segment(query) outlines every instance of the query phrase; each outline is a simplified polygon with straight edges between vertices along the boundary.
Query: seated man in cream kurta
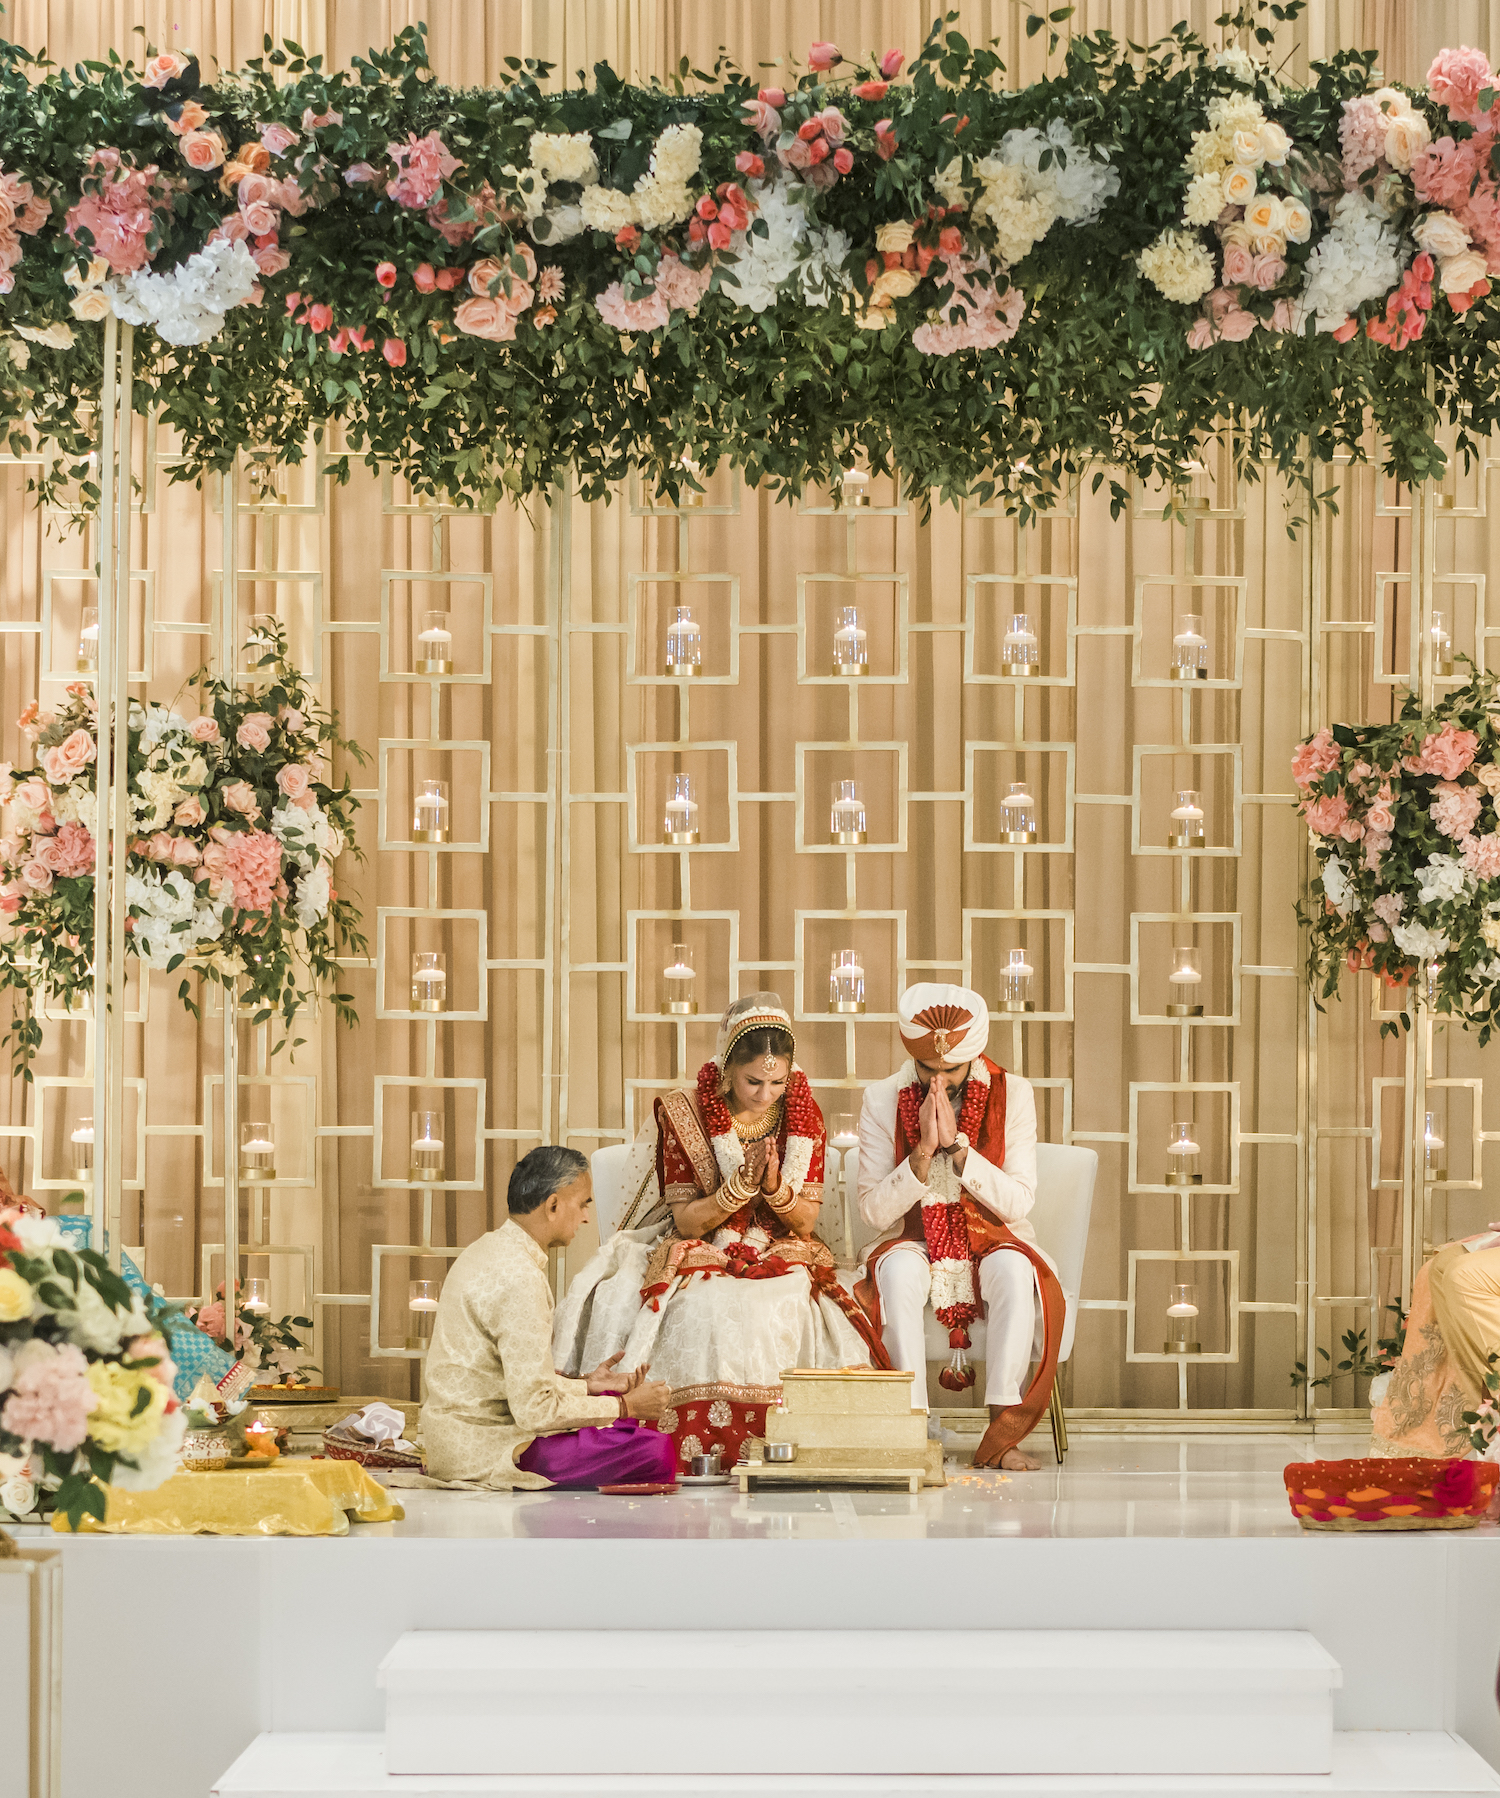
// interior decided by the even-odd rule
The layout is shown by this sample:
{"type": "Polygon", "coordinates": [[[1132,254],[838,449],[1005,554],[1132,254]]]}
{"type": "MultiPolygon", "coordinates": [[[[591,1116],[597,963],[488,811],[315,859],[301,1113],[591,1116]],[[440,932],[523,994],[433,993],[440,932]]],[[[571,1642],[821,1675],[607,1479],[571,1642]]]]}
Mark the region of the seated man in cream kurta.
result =
{"type": "Polygon", "coordinates": [[[508,1186],[508,1220],[458,1256],[443,1286],[427,1366],[428,1395],[420,1423],[426,1471],[434,1478],[508,1489],[669,1482],[676,1478],[672,1439],[644,1425],[658,1418],[670,1395],[665,1383],[646,1381],[644,1367],[624,1376],[615,1372],[618,1355],[581,1380],[558,1375],[552,1357],[553,1298],[547,1275],[547,1249],[569,1245],[587,1216],[593,1195],[587,1159],[575,1150],[549,1145],[533,1150],[516,1165],[508,1186]]]}

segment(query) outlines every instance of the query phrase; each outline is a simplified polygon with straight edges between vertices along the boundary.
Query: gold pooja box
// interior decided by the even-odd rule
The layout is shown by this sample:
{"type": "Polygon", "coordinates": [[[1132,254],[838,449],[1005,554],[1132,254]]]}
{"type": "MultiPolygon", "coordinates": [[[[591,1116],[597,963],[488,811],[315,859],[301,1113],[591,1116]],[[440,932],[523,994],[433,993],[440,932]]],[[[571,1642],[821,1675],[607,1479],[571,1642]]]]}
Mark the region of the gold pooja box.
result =
{"type": "Polygon", "coordinates": [[[736,1466],[741,1493],[750,1491],[750,1481],[823,1485],[906,1485],[909,1491],[945,1484],[941,1444],[927,1437],[927,1414],[910,1405],[911,1373],[861,1368],[829,1370],[796,1369],[783,1372],[783,1403],[767,1410],[765,1442],[795,1444],[797,1458],[790,1462],[765,1462],[759,1442],[746,1442],[747,1459],[736,1466]]]}

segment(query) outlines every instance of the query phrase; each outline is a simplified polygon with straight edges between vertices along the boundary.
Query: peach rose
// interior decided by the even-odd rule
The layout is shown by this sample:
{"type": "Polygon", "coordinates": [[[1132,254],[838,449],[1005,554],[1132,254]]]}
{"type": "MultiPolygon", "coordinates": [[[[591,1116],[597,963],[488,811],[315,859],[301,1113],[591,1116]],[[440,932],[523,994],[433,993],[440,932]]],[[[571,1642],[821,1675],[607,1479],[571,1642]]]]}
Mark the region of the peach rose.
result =
{"type": "Polygon", "coordinates": [[[173,856],[173,837],[167,832],[157,832],[151,836],[146,845],[145,852],[147,858],[155,862],[170,862],[173,856]]]}
{"type": "Polygon", "coordinates": [[[88,287],[79,292],[70,303],[71,315],[84,322],[96,322],[108,316],[111,310],[111,304],[108,294],[100,287],[88,287]]]}
{"type": "Polygon", "coordinates": [[[189,727],[189,734],[193,741],[202,744],[217,741],[219,737],[219,728],[215,719],[209,715],[203,715],[191,721],[189,727]]]}
{"type": "Polygon", "coordinates": [[[515,335],[515,317],[499,300],[475,296],[461,303],[454,314],[454,321],[459,331],[485,340],[498,342],[512,340],[515,335]]]}
{"type": "Polygon", "coordinates": [[[196,99],[182,102],[178,116],[175,120],[169,116],[164,119],[168,129],[175,135],[182,136],[189,132],[196,131],[206,124],[209,116],[205,108],[196,99]]]}
{"type": "Polygon", "coordinates": [[[180,148],[185,161],[195,170],[206,171],[219,167],[225,160],[226,148],[218,133],[211,130],[195,130],[184,133],[180,140],[180,148]]]}
{"type": "Polygon", "coordinates": [[[250,819],[258,818],[260,810],[253,787],[247,782],[241,780],[229,784],[222,789],[221,798],[226,808],[250,819]]]}
{"type": "Polygon", "coordinates": [[[189,59],[176,52],[160,52],[148,62],[142,78],[142,86],[159,89],[183,74],[189,66],[189,59]]]}
{"type": "Polygon", "coordinates": [[[277,777],[277,785],[281,792],[290,799],[297,799],[308,791],[311,777],[309,769],[302,763],[290,763],[279,770],[277,777]]]}
{"type": "Polygon", "coordinates": [[[500,259],[492,255],[477,260],[468,270],[468,284],[473,295],[488,298],[502,296],[503,280],[506,271],[500,259]]]}
{"type": "Polygon", "coordinates": [[[212,841],[204,847],[201,855],[200,866],[204,874],[213,879],[222,876],[227,866],[228,858],[223,844],[217,841],[212,841]]]}
{"type": "Polygon", "coordinates": [[[1294,198],[1283,201],[1282,231],[1289,241],[1300,244],[1307,242],[1311,235],[1312,223],[1311,214],[1307,206],[1294,198]]]}
{"type": "Polygon", "coordinates": [[[1281,200],[1273,194],[1255,196],[1246,209],[1244,222],[1251,233],[1253,243],[1258,238],[1281,232],[1283,224],[1283,208],[1281,200]]]}
{"type": "Polygon", "coordinates": [[[1237,165],[1230,168],[1223,177],[1222,189],[1225,205],[1246,206],[1254,199],[1257,189],[1255,172],[1253,168],[1237,165]]]}
{"type": "Polygon", "coordinates": [[[79,727],[60,744],[44,752],[42,759],[44,770],[54,785],[65,785],[80,774],[96,757],[96,746],[89,732],[79,727]]]}
{"type": "Polygon", "coordinates": [[[196,865],[200,858],[200,853],[196,845],[187,837],[179,836],[172,839],[171,860],[176,867],[190,867],[196,865]]]}
{"type": "Polygon", "coordinates": [[[206,817],[206,811],[201,800],[196,797],[189,797],[181,802],[175,809],[173,815],[173,822],[181,828],[191,828],[201,825],[206,817]]]}
{"type": "Polygon", "coordinates": [[[236,733],[236,741],[240,747],[258,753],[263,753],[269,746],[271,730],[274,722],[267,713],[251,713],[244,718],[236,733]]]}

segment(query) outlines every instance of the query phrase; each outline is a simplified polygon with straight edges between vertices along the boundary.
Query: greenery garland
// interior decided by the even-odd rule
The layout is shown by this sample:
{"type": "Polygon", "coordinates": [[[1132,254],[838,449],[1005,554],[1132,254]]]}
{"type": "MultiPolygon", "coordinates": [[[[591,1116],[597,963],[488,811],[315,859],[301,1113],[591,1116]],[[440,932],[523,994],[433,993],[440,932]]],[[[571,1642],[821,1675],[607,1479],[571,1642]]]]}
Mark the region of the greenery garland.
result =
{"type": "MultiPolygon", "coordinates": [[[[1294,90],[1237,45],[1267,46],[1301,0],[1224,15],[1225,45],[1212,50],[1183,25],[1146,50],[1102,32],[1069,41],[1060,74],[1008,91],[999,55],[938,19],[914,58],[856,59],[819,44],[793,87],[765,90],[729,61],[633,87],[600,62],[587,86],[546,93],[549,65],[513,59],[499,89],[450,88],[433,79],[421,25],[337,71],[290,42],[206,85],[195,60],[172,54],[59,68],[14,45],[0,52],[0,376],[0,420],[15,452],[52,444],[43,494],[97,499],[88,465],[107,311],[142,324],[136,405],[156,409],[181,440],[174,479],[227,468],[238,453],[294,462],[336,427],[357,456],[395,466],[419,491],[481,506],[542,493],[572,476],[592,500],[636,467],[673,497],[724,462],[786,495],[831,482],[854,460],[898,475],[917,500],[1001,497],[1024,516],[1091,462],[1121,508],[1128,476],[1172,487],[1208,437],[1230,423],[1243,472],[1267,461],[1309,487],[1336,452],[1363,458],[1371,417],[1399,479],[1441,476],[1443,418],[1466,460],[1500,417],[1500,310],[1481,279],[1460,294],[1419,248],[1424,206],[1400,155],[1349,171],[1346,108],[1372,87],[1374,51],[1341,51],[1294,90]],[[1214,224],[1191,226],[1195,144],[1248,103],[1287,146],[1265,196],[1313,221],[1245,286],[1228,287],[1232,207],[1214,224]],[[1401,289],[1361,296],[1344,332],[1296,310],[1351,184],[1394,246],[1401,289]],[[1201,307],[1156,284],[1164,242],[1173,259],[1225,272],[1201,307]],[[741,286],[754,259],[780,250],[785,264],[767,305],[752,310],[741,286]],[[1093,208],[1058,216],[1058,190],[1093,174],[1093,208]]],[[[1384,91],[1380,106],[1474,165],[1473,214],[1495,195],[1493,88],[1384,91]]],[[[1471,218],[1461,249],[1486,248],[1471,218]]]]}

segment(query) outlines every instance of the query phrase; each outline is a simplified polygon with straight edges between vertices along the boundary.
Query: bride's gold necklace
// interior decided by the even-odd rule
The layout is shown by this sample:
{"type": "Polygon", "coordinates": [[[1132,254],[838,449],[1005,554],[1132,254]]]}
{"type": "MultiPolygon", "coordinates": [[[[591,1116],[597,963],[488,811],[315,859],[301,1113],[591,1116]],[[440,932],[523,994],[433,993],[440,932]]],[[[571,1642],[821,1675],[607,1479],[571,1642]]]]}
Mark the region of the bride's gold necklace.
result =
{"type": "Polygon", "coordinates": [[[731,1121],[737,1138],[742,1142],[753,1142],[776,1132],[780,1124],[784,1103],[784,1099],[777,1099],[760,1117],[744,1125],[731,1112],[731,1121]]]}

